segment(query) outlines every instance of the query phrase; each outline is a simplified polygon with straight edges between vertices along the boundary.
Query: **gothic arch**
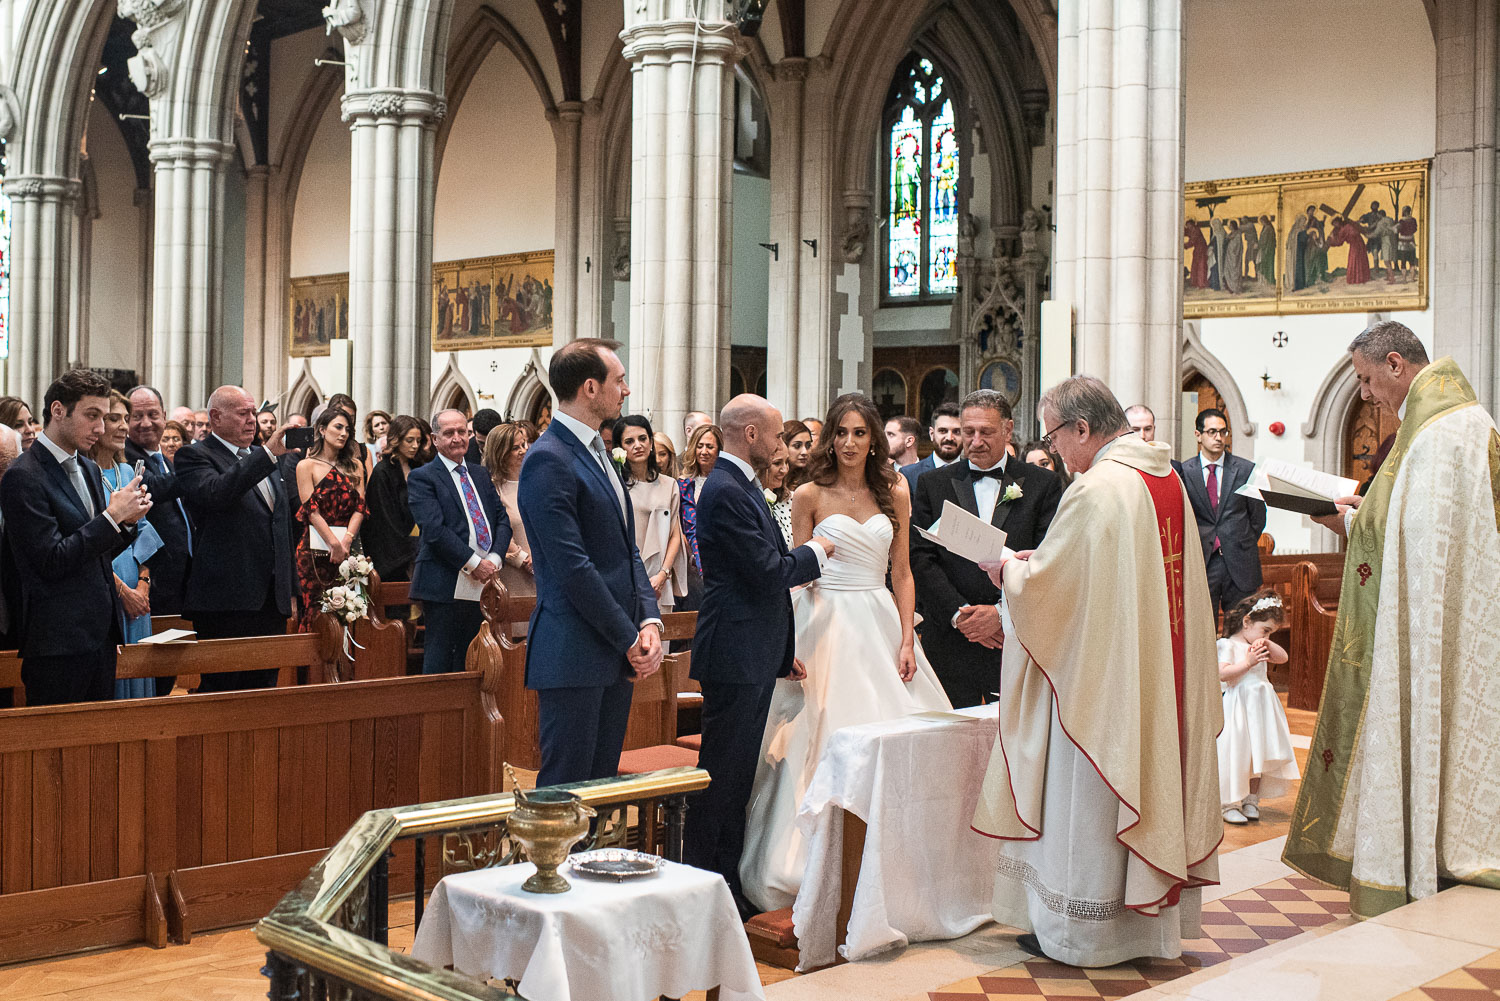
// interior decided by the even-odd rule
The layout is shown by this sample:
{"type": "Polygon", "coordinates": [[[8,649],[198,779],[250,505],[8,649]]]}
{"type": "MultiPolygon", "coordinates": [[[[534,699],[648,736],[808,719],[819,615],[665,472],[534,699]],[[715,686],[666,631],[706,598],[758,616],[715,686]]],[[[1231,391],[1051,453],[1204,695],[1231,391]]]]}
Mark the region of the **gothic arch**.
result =
{"type": "MultiPolygon", "coordinates": [[[[1254,455],[1254,440],[1258,427],[1249,420],[1247,407],[1236,381],[1219,359],[1204,347],[1199,336],[1197,323],[1191,321],[1183,323],[1183,338],[1179,384],[1195,372],[1210,380],[1223,397],[1230,425],[1233,430],[1236,456],[1252,460],[1254,455]]],[[[1187,415],[1181,415],[1184,421],[1187,415]]]]}
{"type": "Polygon", "coordinates": [[[439,176],[444,152],[456,113],[473,79],[495,46],[502,45],[517,59],[532,81],[547,118],[553,120],[557,113],[556,103],[542,66],[520,32],[494,8],[485,5],[478,8],[463,28],[448,55],[448,72],[445,87],[448,103],[448,113],[438,125],[435,137],[434,158],[434,177],[439,176]]]}
{"type": "Polygon", "coordinates": [[[465,401],[471,415],[478,407],[478,397],[468,380],[459,369],[456,352],[449,352],[447,363],[432,389],[430,397],[434,412],[451,407],[459,397],[465,401]]]}
{"type": "Polygon", "coordinates": [[[503,413],[507,419],[528,420],[541,401],[553,397],[547,379],[547,367],[543,365],[539,349],[533,347],[529,360],[510,390],[503,413]]]}
{"type": "Polygon", "coordinates": [[[281,416],[283,421],[295,414],[310,415],[313,409],[325,400],[323,392],[312,372],[310,362],[304,358],[301,370],[291,385],[286,395],[287,409],[281,416]]]}
{"type": "Polygon", "coordinates": [[[1329,471],[1340,469],[1343,463],[1345,430],[1355,405],[1360,399],[1359,388],[1352,361],[1352,355],[1345,353],[1327,374],[1314,397],[1307,421],[1302,425],[1301,432],[1306,441],[1305,456],[1314,462],[1317,468],[1329,471]]]}

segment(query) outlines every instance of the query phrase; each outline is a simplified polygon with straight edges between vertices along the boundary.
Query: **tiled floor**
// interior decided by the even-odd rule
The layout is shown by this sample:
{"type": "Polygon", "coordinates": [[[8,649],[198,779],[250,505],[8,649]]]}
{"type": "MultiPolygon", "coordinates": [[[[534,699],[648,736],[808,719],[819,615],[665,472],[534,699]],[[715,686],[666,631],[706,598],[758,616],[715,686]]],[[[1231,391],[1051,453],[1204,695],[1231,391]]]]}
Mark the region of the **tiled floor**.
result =
{"type": "Polygon", "coordinates": [[[1500,951],[1496,951],[1476,961],[1412,990],[1397,996],[1393,1001],[1493,1001],[1500,998],[1500,951]]]}

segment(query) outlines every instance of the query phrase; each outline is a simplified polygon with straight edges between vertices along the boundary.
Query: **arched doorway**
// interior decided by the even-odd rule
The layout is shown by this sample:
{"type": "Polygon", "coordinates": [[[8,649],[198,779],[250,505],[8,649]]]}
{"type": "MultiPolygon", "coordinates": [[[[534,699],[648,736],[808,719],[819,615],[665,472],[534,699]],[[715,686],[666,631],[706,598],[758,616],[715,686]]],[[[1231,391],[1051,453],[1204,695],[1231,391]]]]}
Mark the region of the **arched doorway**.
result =
{"type": "Polygon", "coordinates": [[[1382,446],[1388,438],[1392,440],[1400,424],[1399,418],[1387,408],[1372,400],[1364,402],[1356,397],[1345,429],[1343,475],[1356,480],[1363,486],[1378,469],[1377,458],[1384,458],[1382,446]]]}
{"type": "MultiPolygon", "coordinates": [[[[1182,387],[1183,403],[1182,408],[1183,420],[1178,452],[1179,457],[1186,458],[1196,454],[1198,450],[1195,434],[1197,415],[1207,409],[1217,409],[1225,413],[1228,422],[1225,399],[1213,382],[1201,373],[1191,372],[1185,379],[1182,387]]],[[[1233,452],[1233,438],[1236,428],[1230,423],[1230,433],[1226,441],[1226,448],[1233,452]]]]}

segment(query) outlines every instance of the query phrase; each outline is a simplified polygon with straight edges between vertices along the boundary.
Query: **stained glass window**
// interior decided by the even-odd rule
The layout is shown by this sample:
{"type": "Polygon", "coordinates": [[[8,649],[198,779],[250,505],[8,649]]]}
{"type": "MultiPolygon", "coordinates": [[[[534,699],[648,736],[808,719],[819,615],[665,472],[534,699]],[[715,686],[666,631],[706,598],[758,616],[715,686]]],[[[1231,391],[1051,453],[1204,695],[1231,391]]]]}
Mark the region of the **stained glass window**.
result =
{"type": "MultiPolygon", "coordinates": [[[[0,184],[0,358],[8,358],[11,323],[10,304],[10,286],[11,208],[10,201],[0,184]]],[[[5,144],[0,140],[0,182],[5,174],[5,144]]]]}
{"type": "Polygon", "coordinates": [[[944,80],[930,59],[909,57],[896,76],[887,108],[887,171],[886,298],[911,300],[953,295],[957,290],[960,155],[955,106],[944,80]]]}

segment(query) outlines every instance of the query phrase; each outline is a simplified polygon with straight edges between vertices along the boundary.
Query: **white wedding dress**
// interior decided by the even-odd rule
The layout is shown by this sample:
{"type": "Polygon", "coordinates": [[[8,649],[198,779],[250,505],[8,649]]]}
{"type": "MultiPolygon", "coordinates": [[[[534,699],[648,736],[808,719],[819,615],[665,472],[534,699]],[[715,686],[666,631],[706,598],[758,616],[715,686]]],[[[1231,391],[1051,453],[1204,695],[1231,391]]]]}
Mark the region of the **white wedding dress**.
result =
{"type": "Polygon", "coordinates": [[[794,595],[796,653],[808,674],[802,682],[781,679],[776,682],[747,816],[746,840],[739,868],[744,893],[751,902],[767,911],[791,906],[800,887],[806,860],[806,844],[794,820],[830,735],[839,728],[891,719],[926,710],[947,710],[952,708],[918,641],[916,648],[917,671],[909,683],[900,681],[898,658],[901,640],[900,613],[884,582],[894,530],[888,517],[879,513],[862,524],[846,514],[835,514],[818,523],[813,533],[833,541],[836,550],[816,582],[794,595]]]}

